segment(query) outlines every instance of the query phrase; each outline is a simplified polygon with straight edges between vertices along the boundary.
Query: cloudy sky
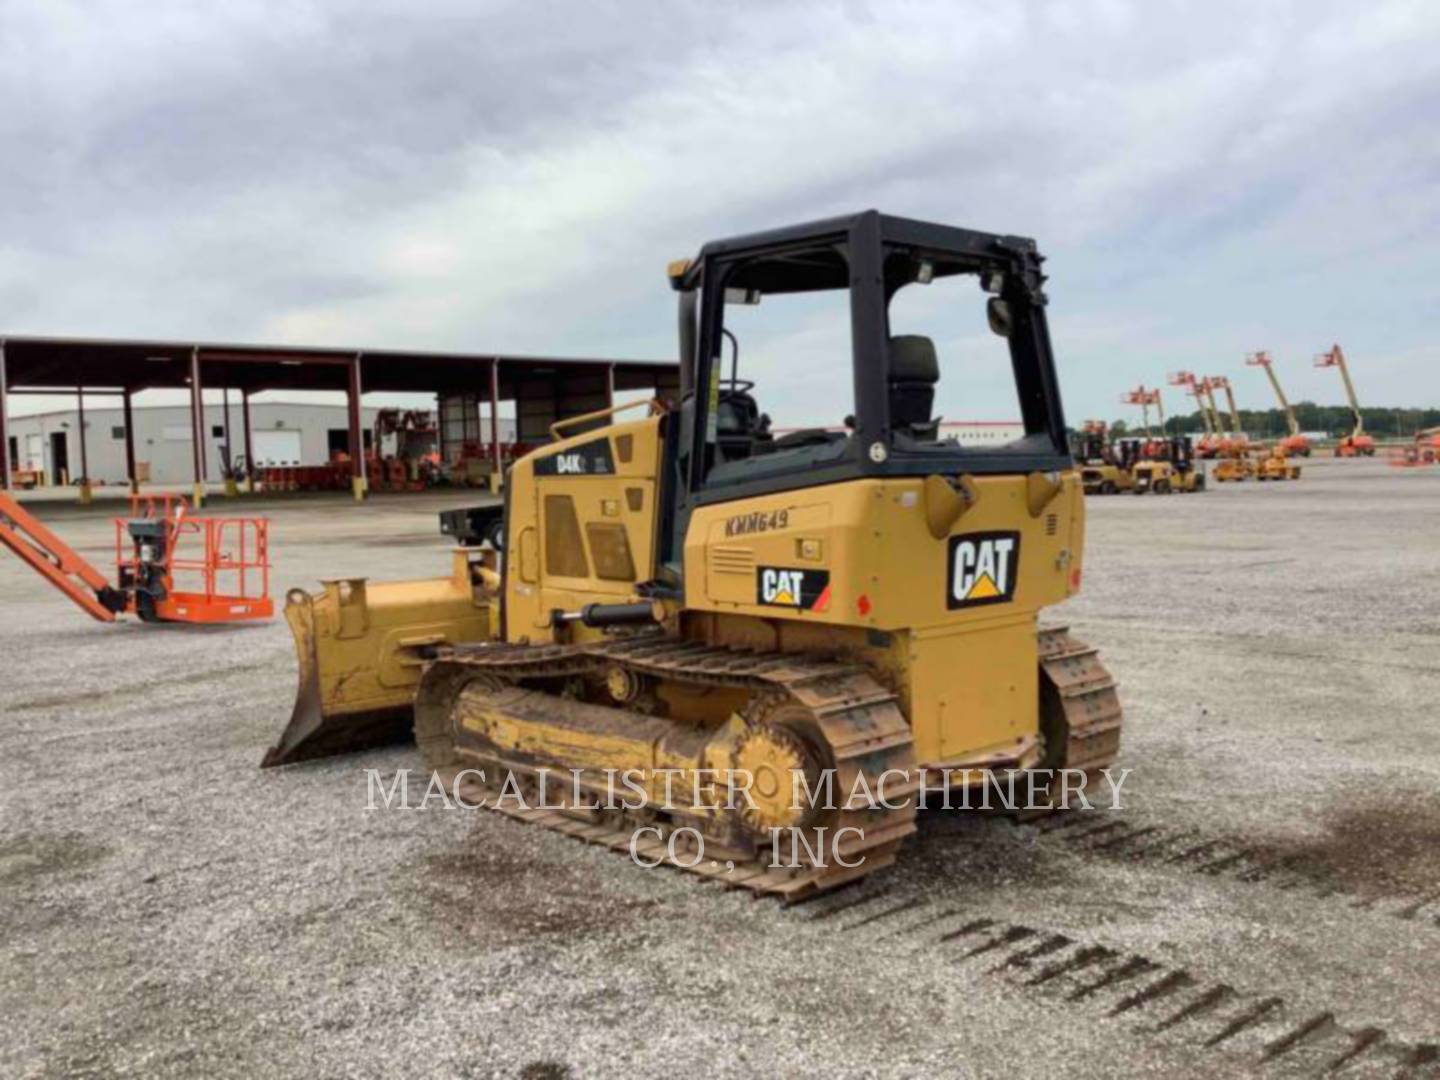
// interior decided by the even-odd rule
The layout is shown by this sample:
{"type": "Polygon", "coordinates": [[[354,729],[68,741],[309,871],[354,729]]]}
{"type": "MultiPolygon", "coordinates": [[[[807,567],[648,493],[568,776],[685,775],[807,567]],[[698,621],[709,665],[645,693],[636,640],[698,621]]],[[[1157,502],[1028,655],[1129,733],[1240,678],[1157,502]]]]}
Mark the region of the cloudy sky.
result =
{"type": "MultiPolygon", "coordinates": [[[[1341,341],[1367,405],[1440,404],[1440,6],[1427,1],[1176,3],[1073,0],[1052,3],[494,3],[119,2],[5,1],[0,7],[0,333],[207,339],[657,358],[674,355],[674,309],[662,267],[709,238],[866,208],[1036,237],[1049,258],[1052,330],[1071,419],[1121,415],[1120,391],[1182,367],[1234,376],[1242,405],[1270,404],[1264,376],[1242,365],[1246,351],[1270,348],[1292,397],[1338,402],[1338,377],[1309,367],[1312,354],[1341,341]]],[[[772,300],[745,372],[785,399],[796,421],[828,420],[845,410],[829,308],[772,300]]],[[[952,418],[1004,419],[1014,414],[1008,388],[980,373],[966,383],[970,355],[985,352],[966,290],[961,322],[937,327],[952,418]]],[[[927,298],[912,321],[943,306],[927,298]]]]}

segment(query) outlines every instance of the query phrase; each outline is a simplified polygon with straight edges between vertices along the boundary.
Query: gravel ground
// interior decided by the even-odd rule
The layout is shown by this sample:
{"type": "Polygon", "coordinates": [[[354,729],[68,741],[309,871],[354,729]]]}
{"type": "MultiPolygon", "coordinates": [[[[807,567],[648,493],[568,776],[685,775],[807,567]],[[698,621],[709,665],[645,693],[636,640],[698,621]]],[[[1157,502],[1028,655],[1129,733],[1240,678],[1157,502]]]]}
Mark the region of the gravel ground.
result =
{"type": "MultiPolygon", "coordinates": [[[[294,661],[283,620],[259,628],[185,629],[93,624],[9,557],[0,559],[0,716],[0,1075],[427,1075],[556,1077],[669,1072],[864,1075],[1314,1075],[1342,1058],[1346,1076],[1433,1072],[1440,935],[1439,665],[1440,473],[1317,459],[1297,485],[1219,487],[1201,496],[1092,499],[1085,594],[1049,615],[1102,649],[1127,703],[1125,808],[1022,827],[997,817],[931,812],[897,866],[854,888],[793,909],[718,890],[673,871],[639,871],[624,858],[482,812],[366,810],[366,770],[419,767],[412,747],[263,773],[255,765],[290,711],[294,661]]],[[[380,498],[359,512],[341,498],[259,504],[273,521],[277,597],[326,575],[435,576],[447,566],[433,514],[456,497],[380,498]]],[[[46,519],[93,560],[109,558],[109,510],[46,505],[46,519]]]]}

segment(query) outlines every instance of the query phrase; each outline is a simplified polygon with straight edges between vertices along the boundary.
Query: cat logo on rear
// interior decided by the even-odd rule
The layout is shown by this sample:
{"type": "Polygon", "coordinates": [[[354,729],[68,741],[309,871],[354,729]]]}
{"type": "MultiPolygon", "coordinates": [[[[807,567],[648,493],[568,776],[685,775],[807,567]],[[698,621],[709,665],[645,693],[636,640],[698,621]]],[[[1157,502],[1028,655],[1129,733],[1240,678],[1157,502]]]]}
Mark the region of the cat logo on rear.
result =
{"type": "Polygon", "coordinates": [[[1013,531],[963,534],[949,540],[947,607],[953,610],[979,605],[1009,602],[1013,599],[1019,567],[1020,533],[1013,531]]]}

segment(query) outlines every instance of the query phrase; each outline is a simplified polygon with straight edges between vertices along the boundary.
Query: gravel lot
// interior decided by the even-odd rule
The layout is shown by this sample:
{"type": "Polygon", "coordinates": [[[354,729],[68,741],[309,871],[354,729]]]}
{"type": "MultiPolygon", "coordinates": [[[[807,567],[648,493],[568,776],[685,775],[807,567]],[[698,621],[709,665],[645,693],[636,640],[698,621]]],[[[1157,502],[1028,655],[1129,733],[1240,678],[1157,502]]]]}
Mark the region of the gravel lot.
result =
{"type": "MultiPolygon", "coordinates": [[[[762,1072],[783,1075],[1314,1076],[1342,1059],[1342,1075],[1428,1075],[1437,1069],[1440,932],[1440,532],[1440,470],[1400,471],[1375,462],[1314,460],[1299,484],[1219,486],[1201,496],[1092,499],[1085,594],[1048,616],[1102,649],[1127,703],[1125,807],[1058,827],[931,811],[899,864],[858,887],[788,910],[484,813],[366,810],[366,768],[419,767],[412,747],[263,773],[255,766],[290,711],[294,662],[286,626],[185,629],[92,623],[10,557],[0,557],[0,771],[0,1075],[350,1075],[567,1076],[762,1072]]],[[[359,511],[342,498],[257,503],[272,518],[277,596],[331,574],[431,577],[447,570],[434,512],[466,497],[384,497],[359,511]]],[[[46,519],[97,563],[110,558],[109,509],[45,505],[46,519]]]]}

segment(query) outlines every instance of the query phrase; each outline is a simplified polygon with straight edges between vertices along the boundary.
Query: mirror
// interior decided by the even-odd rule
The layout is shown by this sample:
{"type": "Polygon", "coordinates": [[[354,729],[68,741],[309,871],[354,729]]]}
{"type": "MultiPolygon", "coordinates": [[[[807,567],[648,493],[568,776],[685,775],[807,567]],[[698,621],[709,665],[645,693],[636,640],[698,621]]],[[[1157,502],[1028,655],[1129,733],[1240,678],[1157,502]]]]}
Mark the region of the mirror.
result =
{"type": "Polygon", "coordinates": [[[756,289],[750,289],[727,287],[724,291],[724,302],[728,304],[759,305],[761,298],[761,292],[756,289]]]}
{"type": "Polygon", "coordinates": [[[983,291],[997,296],[1003,293],[1005,281],[1005,276],[1003,271],[996,269],[988,269],[981,272],[980,283],[983,291]]]}
{"type": "Polygon", "coordinates": [[[1008,338],[1011,334],[1013,327],[1013,317],[1008,302],[998,297],[993,297],[987,301],[987,319],[992,332],[1002,337],[1008,338]]]}

